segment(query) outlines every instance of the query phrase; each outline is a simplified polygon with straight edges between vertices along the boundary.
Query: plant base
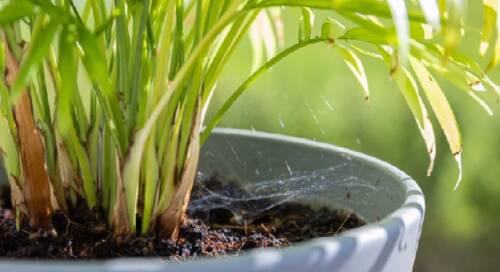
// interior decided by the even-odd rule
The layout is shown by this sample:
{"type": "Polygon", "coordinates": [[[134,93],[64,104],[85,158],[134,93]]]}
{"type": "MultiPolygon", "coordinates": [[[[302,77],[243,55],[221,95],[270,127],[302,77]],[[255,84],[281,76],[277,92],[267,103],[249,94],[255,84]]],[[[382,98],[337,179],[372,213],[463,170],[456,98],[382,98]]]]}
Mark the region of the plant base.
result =
{"type": "MultiPolygon", "coordinates": [[[[29,230],[15,231],[14,212],[5,204],[0,210],[0,256],[10,258],[67,259],[105,259],[115,257],[138,256],[153,256],[169,258],[173,260],[184,260],[204,256],[223,256],[237,254],[249,249],[267,247],[285,247],[294,243],[322,236],[330,236],[346,230],[364,225],[364,221],[352,212],[342,210],[314,209],[303,204],[285,203],[259,213],[250,215],[243,204],[238,207],[222,208],[192,212],[181,226],[178,241],[158,238],[152,235],[136,237],[118,241],[102,222],[93,213],[86,210],[73,211],[71,221],[59,212],[53,216],[53,223],[57,236],[45,232],[29,230]]],[[[225,193],[229,190],[236,191],[241,190],[230,183],[223,185],[215,180],[204,184],[203,188],[195,187],[193,191],[193,197],[203,197],[208,185],[211,192],[225,193]]]]}

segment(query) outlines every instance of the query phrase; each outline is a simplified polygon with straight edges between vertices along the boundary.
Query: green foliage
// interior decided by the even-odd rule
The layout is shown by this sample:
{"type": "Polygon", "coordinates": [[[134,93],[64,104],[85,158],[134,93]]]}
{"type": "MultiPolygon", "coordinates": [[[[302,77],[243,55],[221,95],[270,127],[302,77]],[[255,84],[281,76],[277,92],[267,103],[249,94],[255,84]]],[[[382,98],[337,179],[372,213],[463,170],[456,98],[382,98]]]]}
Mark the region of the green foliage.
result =
{"type": "MultiPolygon", "coordinates": [[[[100,209],[117,232],[137,232],[136,217],[141,218],[140,231],[145,234],[159,220],[179,221],[168,213],[183,207],[170,207],[172,203],[182,203],[176,191],[192,186],[192,176],[197,162],[198,142],[204,142],[229,108],[259,76],[286,57],[302,48],[321,43],[334,47],[353,73],[367,100],[370,92],[362,56],[373,57],[387,64],[390,74],[401,89],[426,143],[432,166],[435,156],[434,134],[424,101],[424,96],[430,104],[459,164],[462,145],[457,123],[445,96],[432,74],[443,77],[467,92],[487,109],[477,90],[498,92],[499,88],[488,78],[484,68],[471,59],[458,53],[460,40],[465,30],[462,20],[463,6],[459,1],[432,1],[376,0],[257,0],[224,1],[194,0],[80,1],[11,0],[0,4],[3,52],[10,50],[21,65],[14,84],[8,87],[2,78],[0,123],[5,165],[13,180],[21,173],[15,142],[16,128],[9,110],[25,89],[30,92],[36,108],[35,114],[45,139],[47,165],[55,188],[68,184],[57,198],[61,207],[75,205],[77,196],[85,199],[88,207],[100,209]],[[253,72],[230,97],[203,129],[199,128],[223,70],[235,50],[248,33],[255,57],[253,72]],[[300,9],[297,41],[283,49],[282,8],[300,9]],[[314,11],[320,9],[329,11],[331,16],[321,24],[321,30],[316,34],[314,11]]],[[[481,52],[484,56],[497,30],[495,26],[497,1],[485,1],[486,11],[481,52]]],[[[489,68],[493,68],[498,62],[499,49],[495,48],[489,68]]]]}

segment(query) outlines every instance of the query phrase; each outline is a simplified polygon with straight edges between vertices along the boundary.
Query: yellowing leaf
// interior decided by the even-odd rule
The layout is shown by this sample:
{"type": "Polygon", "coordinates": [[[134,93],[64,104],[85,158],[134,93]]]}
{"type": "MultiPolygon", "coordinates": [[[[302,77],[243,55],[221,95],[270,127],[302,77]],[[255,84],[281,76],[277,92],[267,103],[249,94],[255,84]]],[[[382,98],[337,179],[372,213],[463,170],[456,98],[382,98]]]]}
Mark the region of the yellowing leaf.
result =
{"type": "Polygon", "coordinates": [[[459,177],[455,188],[457,188],[460,183],[462,174],[461,163],[462,142],[459,127],[451,107],[446,97],[438,84],[422,62],[414,58],[410,58],[410,62],[429,102],[445,135],[452,152],[459,165],[459,177]]]}
{"type": "Polygon", "coordinates": [[[396,83],[400,89],[416,121],[421,134],[425,142],[427,151],[429,155],[430,160],[427,173],[429,176],[432,172],[436,155],[436,146],[434,130],[424,103],[421,98],[418,87],[412,75],[403,67],[402,67],[394,72],[393,77],[396,83]]]}
{"type": "MultiPolygon", "coordinates": [[[[496,20],[496,26],[497,36],[494,49],[493,56],[490,62],[487,67],[487,71],[494,68],[500,63],[500,37],[499,33],[500,29],[500,16],[498,16],[498,10],[500,10],[500,1],[496,0],[486,0],[484,4],[485,6],[485,20],[489,20],[493,20],[493,12],[496,20]]],[[[481,44],[481,48],[487,47],[482,39],[481,44]]],[[[492,35],[492,33],[486,33],[486,29],[484,29],[485,33],[492,35]]],[[[492,24],[494,22],[488,22],[488,24],[492,24]]],[[[489,30],[489,32],[493,32],[493,30],[489,30]]],[[[487,22],[485,21],[485,28],[487,22]]]]}
{"type": "Polygon", "coordinates": [[[368,82],[365,70],[363,65],[361,61],[357,55],[351,50],[343,45],[337,44],[336,48],[339,50],[344,60],[355,77],[360,84],[364,92],[365,100],[368,100],[370,95],[369,91],[368,82]]]}
{"type": "Polygon", "coordinates": [[[496,27],[497,14],[498,0],[483,0],[483,29],[481,37],[480,49],[480,53],[483,58],[485,56],[490,45],[491,40],[495,31],[496,27]]]}

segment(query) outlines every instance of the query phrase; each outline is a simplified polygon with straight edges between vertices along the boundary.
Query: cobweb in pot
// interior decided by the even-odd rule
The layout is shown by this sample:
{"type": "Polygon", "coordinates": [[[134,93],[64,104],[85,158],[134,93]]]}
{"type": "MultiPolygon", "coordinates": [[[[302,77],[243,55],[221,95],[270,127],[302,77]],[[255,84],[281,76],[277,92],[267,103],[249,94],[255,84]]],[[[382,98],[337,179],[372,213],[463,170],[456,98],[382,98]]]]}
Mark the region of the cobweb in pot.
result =
{"type": "Polygon", "coordinates": [[[347,197],[354,195],[361,195],[365,197],[355,199],[362,205],[367,205],[382,188],[368,180],[353,174],[354,168],[352,162],[335,165],[331,167],[310,171],[298,171],[290,172],[288,176],[253,182],[237,187],[231,180],[220,183],[222,179],[216,176],[210,176],[199,171],[189,208],[190,213],[202,212],[217,209],[226,209],[231,211],[235,214],[248,215],[257,214],[275,207],[279,205],[304,199],[309,199],[313,196],[319,200],[324,199],[334,203],[345,201],[347,191],[347,197]]]}

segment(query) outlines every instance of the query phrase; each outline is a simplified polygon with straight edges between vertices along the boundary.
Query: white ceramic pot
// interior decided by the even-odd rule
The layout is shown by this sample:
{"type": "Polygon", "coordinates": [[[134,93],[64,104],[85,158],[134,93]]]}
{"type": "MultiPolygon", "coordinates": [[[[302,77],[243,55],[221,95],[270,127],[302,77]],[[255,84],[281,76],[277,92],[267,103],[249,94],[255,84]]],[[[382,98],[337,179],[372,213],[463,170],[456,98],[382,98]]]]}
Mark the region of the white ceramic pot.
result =
{"type": "Polygon", "coordinates": [[[413,179],[390,164],[357,152],[327,144],[287,136],[233,129],[217,129],[203,148],[199,170],[205,177],[216,173],[221,179],[236,180],[246,186],[265,184],[271,186],[262,193],[271,195],[279,190],[288,199],[313,205],[352,209],[366,219],[369,224],[333,237],[325,237],[299,243],[284,249],[259,249],[237,256],[225,258],[211,258],[181,263],[168,263],[153,259],[118,259],[99,262],[77,261],[73,262],[21,261],[0,260],[0,271],[158,271],[245,272],[268,271],[284,272],[301,271],[403,272],[412,271],[424,217],[425,206],[422,191],[413,179]]]}

